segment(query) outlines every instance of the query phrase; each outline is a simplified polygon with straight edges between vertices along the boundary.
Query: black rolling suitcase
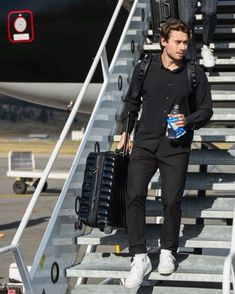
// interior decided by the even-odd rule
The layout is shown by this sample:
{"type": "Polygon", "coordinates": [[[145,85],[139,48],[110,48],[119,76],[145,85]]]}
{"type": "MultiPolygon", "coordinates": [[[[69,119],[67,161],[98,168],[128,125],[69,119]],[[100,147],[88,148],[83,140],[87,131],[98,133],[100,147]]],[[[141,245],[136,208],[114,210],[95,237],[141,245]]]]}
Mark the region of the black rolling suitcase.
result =
{"type": "MultiPolygon", "coordinates": [[[[125,204],[128,161],[129,157],[127,153],[123,151],[113,151],[99,152],[99,150],[96,152],[91,152],[87,158],[83,184],[79,208],[79,219],[82,223],[91,227],[96,227],[108,234],[112,232],[113,228],[122,228],[126,227],[126,211],[125,204]]],[[[128,118],[127,131],[129,128],[129,120],[128,118]]],[[[126,150],[126,142],[124,148],[123,150],[126,150]]]]}
{"type": "Polygon", "coordinates": [[[177,19],[179,18],[178,7],[178,0],[150,0],[152,25],[153,35],[154,40],[157,40],[159,37],[159,31],[162,23],[164,23],[169,20],[172,19],[177,19]]]}

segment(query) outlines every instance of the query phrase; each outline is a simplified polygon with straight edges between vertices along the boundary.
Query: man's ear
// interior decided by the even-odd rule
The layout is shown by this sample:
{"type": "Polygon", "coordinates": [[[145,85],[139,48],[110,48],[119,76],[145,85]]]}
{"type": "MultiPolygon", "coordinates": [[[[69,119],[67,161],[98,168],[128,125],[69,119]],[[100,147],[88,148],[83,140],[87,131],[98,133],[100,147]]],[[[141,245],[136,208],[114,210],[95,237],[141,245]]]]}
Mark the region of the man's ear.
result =
{"type": "Polygon", "coordinates": [[[165,48],[166,43],[167,43],[165,39],[162,37],[160,37],[160,42],[163,48],[164,46],[165,48]]]}

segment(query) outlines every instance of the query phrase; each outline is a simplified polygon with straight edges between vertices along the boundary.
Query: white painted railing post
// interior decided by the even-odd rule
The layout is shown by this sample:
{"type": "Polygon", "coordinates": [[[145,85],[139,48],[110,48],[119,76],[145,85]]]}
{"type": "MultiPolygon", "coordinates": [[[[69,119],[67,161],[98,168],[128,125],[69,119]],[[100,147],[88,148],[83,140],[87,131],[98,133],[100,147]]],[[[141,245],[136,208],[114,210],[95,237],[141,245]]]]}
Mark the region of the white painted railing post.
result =
{"type": "Polygon", "coordinates": [[[235,207],[234,205],[233,224],[232,229],[231,248],[229,254],[226,258],[224,263],[223,274],[223,294],[230,294],[231,281],[233,284],[233,293],[235,294],[235,207]]]}

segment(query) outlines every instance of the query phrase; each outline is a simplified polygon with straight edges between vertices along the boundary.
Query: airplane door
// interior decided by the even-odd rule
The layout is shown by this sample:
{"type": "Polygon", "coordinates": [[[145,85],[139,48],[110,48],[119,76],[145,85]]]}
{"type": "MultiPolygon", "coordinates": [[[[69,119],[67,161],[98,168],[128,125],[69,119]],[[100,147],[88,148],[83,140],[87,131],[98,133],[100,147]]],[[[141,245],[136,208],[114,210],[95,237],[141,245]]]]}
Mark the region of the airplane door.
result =
{"type": "Polygon", "coordinates": [[[32,11],[28,10],[23,10],[21,11],[11,11],[8,15],[8,35],[9,41],[13,43],[17,43],[32,42],[34,39],[34,30],[33,15],[32,11]]]}

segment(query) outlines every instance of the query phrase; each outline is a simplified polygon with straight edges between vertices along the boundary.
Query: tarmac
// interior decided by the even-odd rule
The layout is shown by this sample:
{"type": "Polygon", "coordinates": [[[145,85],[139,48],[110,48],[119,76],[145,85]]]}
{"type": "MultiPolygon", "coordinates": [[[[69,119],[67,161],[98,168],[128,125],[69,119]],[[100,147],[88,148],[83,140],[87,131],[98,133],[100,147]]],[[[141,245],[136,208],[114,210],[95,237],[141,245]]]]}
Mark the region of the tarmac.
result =
{"type": "MultiPolygon", "coordinates": [[[[13,192],[12,186],[15,180],[14,178],[9,178],[5,175],[8,168],[8,157],[6,152],[0,154],[0,188],[1,186],[0,195],[0,248],[10,245],[26,209],[35,188],[29,188],[25,194],[17,195],[13,192]]],[[[60,192],[64,182],[64,180],[48,180],[48,188],[46,192],[41,194],[31,216],[29,223],[20,240],[20,246],[26,265],[31,265],[38,247],[47,225],[60,192]]],[[[15,262],[12,253],[7,253],[0,256],[0,283],[8,282],[9,276],[9,268],[10,264],[15,262]]],[[[71,165],[73,159],[73,155],[66,155],[62,154],[57,161],[55,167],[52,169],[59,170],[68,171],[71,165]]],[[[46,165],[49,158],[49,154],[34,154],[35,158],[36,168],[43,169],[46,165]]],[[[38,144],[42,144],[39,141],[38,144]]]]}
{"type": "MultiPolygon", "coordinates": [[[[7,177],[6,174],[8,167],[8,152],[10,149],[17,150],[21,145],[24,151],[23,145],[25,145],[31,148],[34,153],[36,166],[37,169],[44,169],[49,158],[52,148],[38,150],[38,149],[33,146],[45,146],[45,141],[38,141],[33,143],[29,141],[20,143],[18,142],[12,143],[3,149],[1,139],[0,146],[0,230],[0,248],[10,245],[30,200],[34,190],[34,188],[29,188],[25,194],[21,195],[16,195],[13,191],[12,187],[15,180],[16,179],[7,177]]],[[[56,202],[60,193],[64,180],[52,180],[48,180],[48,188],[46,192],[41,194],[31,216],[29,223],[22,236],[20,242],[20,247],[26,265],[32,265],[35,254],[42,238],[56,202]]],[[[60,155],[53,169],[54,170],[59,170],[68,171],[73,160],[76,149],[79,143],[72,143],[74,144],[72,149],[65,149],[60,155]]],[[[0,285],[9,281],[9,268],[10,264],[15,262],[12,253],[7,253],[0,256],[0,285]]],[[[232,172],[234,168],[233,166],[222,167],[228,172],[232,172]]],[[[55,144],[55,142],[50,142],[50,146],[55,144]]],[[[68,142],[67,146],[71,147],[71,144],[68,142]]],[[[229,147],[234,149],[235,145],[229,147]]]]}

